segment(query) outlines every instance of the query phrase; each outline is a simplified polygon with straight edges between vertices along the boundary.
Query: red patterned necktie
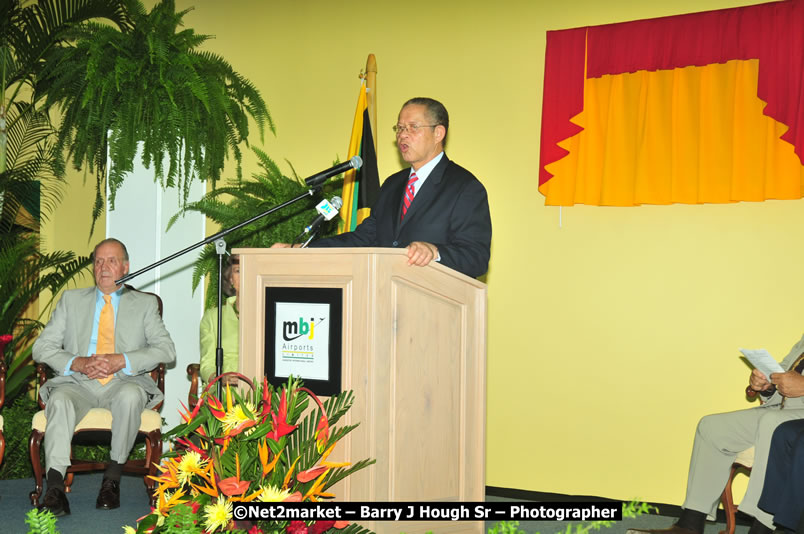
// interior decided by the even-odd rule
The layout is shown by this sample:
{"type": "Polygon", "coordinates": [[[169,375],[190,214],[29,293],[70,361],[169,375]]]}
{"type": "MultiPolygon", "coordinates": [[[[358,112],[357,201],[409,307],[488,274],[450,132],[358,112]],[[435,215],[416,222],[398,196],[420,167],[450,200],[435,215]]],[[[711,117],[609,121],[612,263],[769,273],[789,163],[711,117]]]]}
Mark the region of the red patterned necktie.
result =
{"type": "Polygon", "coordinates": [[[414,170],[411,174],[406,186],[404,200],[403,198],[402,212],[400,220],[403,220],[408,209],[413,200],[415,191],[414,188],[414,184],[418,179],[418,178],[414,170]]]}

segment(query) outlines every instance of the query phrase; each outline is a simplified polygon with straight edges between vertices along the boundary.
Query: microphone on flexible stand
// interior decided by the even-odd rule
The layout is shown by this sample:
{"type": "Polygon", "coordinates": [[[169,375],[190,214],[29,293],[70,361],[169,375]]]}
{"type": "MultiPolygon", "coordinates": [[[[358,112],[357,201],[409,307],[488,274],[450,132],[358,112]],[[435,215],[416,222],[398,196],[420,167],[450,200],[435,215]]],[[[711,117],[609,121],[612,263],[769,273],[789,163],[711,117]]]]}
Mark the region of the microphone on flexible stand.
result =
{"type": "Polygon", "coordinates": [[[337,165],[313,175],[305,179],[305,182],[308,187],[320,187],[325,181],[331,177],[354,168],[355,169],[359,169],[363,163],[362,159],[358,156],[353,156],[349,161],[341,163],[337,165]]]}

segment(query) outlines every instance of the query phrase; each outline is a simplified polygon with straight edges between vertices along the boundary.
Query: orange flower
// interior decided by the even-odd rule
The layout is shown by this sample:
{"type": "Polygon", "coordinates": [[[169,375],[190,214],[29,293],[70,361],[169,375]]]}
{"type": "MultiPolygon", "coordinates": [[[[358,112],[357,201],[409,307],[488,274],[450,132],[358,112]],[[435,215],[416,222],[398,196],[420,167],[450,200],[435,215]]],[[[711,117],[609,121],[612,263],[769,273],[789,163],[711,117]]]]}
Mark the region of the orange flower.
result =
{"type": "Polygon", "coordinates": [[[218,487],[223,494],[230,497],[236,495],[242,495],[250,488],[250,481],[240,481],[238,477],[234,476],[218,481],[218,487]]]}
{"type": "Polygon", "coordinates": [[[281,455],[281,450],[280,453],[275,455],[272,461],[268,463],[269,448],[267,444],[267,440],[263,439],[262,441],[258,443],[258,451],[261,464],[262,468],[262,476],[263,478],[273,470],[281,455]]]}
{"type": "Polygon", "coordinates": [[[156,468],[162,472],[162,475],[156,476],[151,476],[147,477],[157,482],[161,490],[180,487],[178,480],[178,466],[175,459],[168,459],[161,465],[157,465],[156,468]]]}
{"type": "Polygon", "coordinates": [[[214,497],[218,497],[218,490],[214,473],[213,472],[213,463],[209,462],[203,470],[197,473],[207,484],[206,486],[201,486],[194,483],[190,482],[191,487],[196,490],[214,497]]]}
{"type": "Polygon", "coordinates": [[[304,500],[309,498],[312,501],[318,501],[318,497],[335,497],[335,495],[331,493],[326,493],[322,491],[324,484],[324,479],[330,468],[327,468],[318,478],[311,488],[307,492],[304,496],[304,500]]]}
{"type": "Polygon", "coordinates": [[[292,477],[292,475],[296,465],[300,459],[301,458],[299,455],[288,470],[284,479],[283,484],[283,488],[287,488],[289,484],[292,477]]]}
{"type": "Polygon", "coordinates": [[[251,481],[241,481],[240,478],[239,454],[236,453],[236,475],[219,481],[218,483],[218,487],[223,494],[230,497],[236,495],[243,495],[250,488],[251,481]]]}
{"type": "Polygon", "coordinates": [[[301,502],[302,500],[302,496],[300,491],[296,491],[283,500],[283,502],[301,502]]]}
{"type": "Polygon", "coordinates": [[[337,442],[335,442],[324,452],[318,465],[299,473],[296,478],[300,482],[305,483],[310,481],[321,475],[323,473],[332,468],[342,467],[350,465],[350,462],[328,462],[327,459],[333,450],[337,442]]]}

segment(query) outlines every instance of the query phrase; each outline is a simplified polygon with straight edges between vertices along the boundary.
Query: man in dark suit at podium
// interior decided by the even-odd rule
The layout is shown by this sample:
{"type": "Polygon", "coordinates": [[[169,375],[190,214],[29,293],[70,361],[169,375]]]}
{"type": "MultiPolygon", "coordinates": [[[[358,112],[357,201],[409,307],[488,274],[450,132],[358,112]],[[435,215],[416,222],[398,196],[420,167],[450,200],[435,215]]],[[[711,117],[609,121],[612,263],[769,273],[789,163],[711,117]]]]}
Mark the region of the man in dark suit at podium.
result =
{"type": "MultiPolygon", "coordinates": [[[[487,270],[490,255],[491,225],[487,194],[483,185],[470,172],[448,159],[443,149],[449,125],[449,115],[442,103],[430,98],[413,98],[403,105],[394,128],[398,148],[403,159],[412,166],[388,177],[383,184],[369,216],[353,231],[313,242],[310,247],[384,247],[407,248],[409,265],[426,266],[433,260],[472,277],[482,276],[487,270]]],[[[279,242],[273,247],[288,247],[279,242]]]]}

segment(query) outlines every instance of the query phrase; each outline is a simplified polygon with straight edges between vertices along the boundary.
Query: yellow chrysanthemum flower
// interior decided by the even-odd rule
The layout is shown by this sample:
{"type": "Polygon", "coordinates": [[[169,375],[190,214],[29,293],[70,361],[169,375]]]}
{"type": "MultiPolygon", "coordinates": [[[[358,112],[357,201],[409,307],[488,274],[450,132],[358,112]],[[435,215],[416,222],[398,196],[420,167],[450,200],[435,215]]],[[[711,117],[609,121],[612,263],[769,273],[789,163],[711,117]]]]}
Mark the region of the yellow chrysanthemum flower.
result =
{"type": "Polygon", "coordinates": [[[280,489],[272,485],[268,485],[266,486],[260,486],[261,492],[257,499],[258,501],[265,502],[283,502],[292,492],[288,489],[280,489]]]}
{"type": "Polygon", "coordinates": [[[211,533],[219,529],[227,526],[230,522],[232,518],[233,508],[232,503],[227,500],[225,496],[220,495],[216,502],[205,506],[203,511],[206,525],[205,531],[211,533]]]}
{"type": "Polygon", "coordinates": [[[177,480],[182,486],[188,483],[192,476],[202,470],[206,462],[207,461],[201,458],[200,454],[194,451],[190,451],[183,455],[177,467],[177,480]]]}
{"type": "Polygon", "coordinates": [[[136,534],[136,529],[133,528],[133,527],[126,525],[122,527],[124,532],[124,534],[136,534]]]}
{"type": "MultiPolygon", "coordinates": [[[[224,426],[224,430],[226,433],[230,432],[246,421],[254,420],[253,417],[249,417],[241,404],[238,404],[227,411],[222,421],[224,426]]],[[[255,408],[251,402],[244,401],[249,413],[255,413],[255,408]]]]}

